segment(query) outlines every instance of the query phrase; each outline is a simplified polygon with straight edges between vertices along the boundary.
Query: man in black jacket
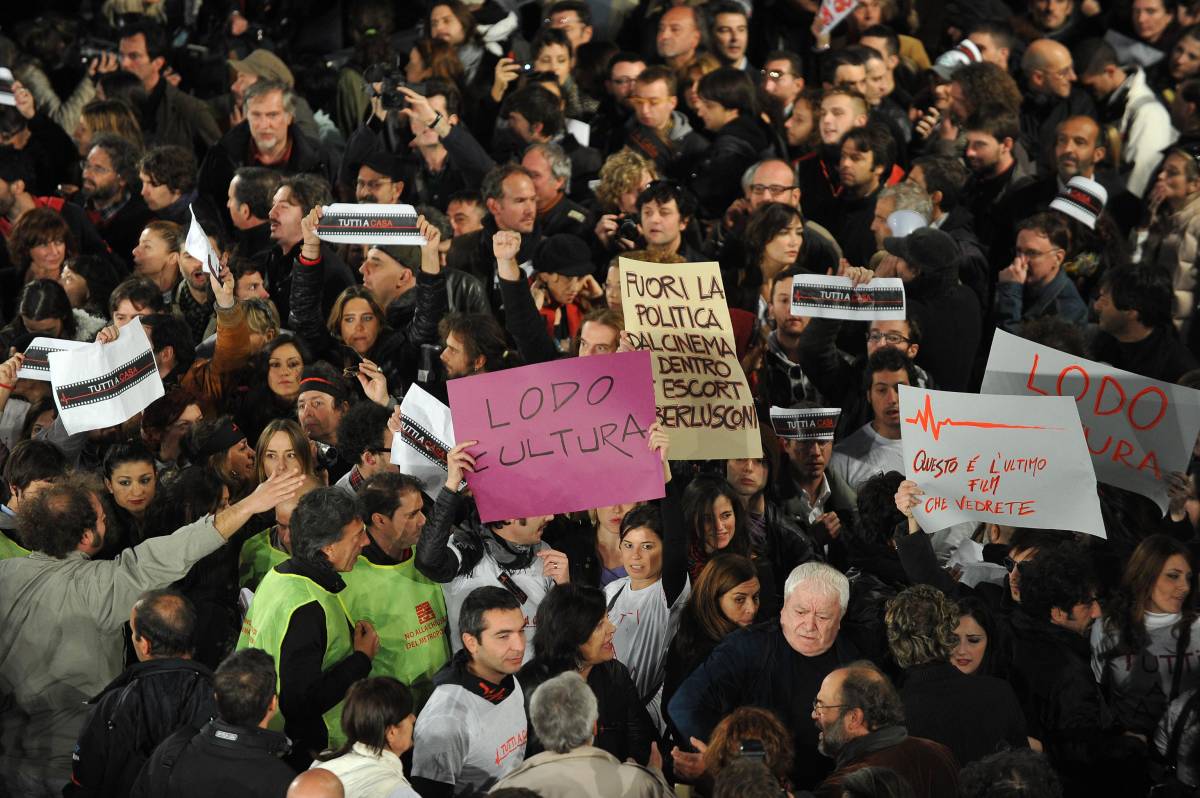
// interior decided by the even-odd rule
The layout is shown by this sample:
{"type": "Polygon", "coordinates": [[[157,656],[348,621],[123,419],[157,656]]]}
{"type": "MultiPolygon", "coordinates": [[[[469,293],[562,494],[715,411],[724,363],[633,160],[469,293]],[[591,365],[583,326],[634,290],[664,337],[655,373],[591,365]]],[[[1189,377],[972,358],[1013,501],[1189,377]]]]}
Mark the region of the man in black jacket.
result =
{"type": "Polygon", "coordinates": [[[79,194],[85,213],[116,256],[132,270],[133,264],[132,252],[137,245],[143,228],[153,217],[138,190],[137,166],[140,154],[135,144],[117,134],[105,133],[96,136],[82,168],[83,180],[79,194]]]}
{"type": "Polygon", "coordinates": [[[1090,666],[1089,627],[1102,614],[1096,595],[1098,582],[1085,548],[1069,543],[1043,552],[1020,569],[1020,605],[1011,615],[1012,655],[1010,681],[1021,703],[1030,736],[1042,743],[1046,756],[1058,771],[1066,796],[1142,794],[1137,781],[1144,775],[1145,745],[1116,727],[1090,666]]]}
{"type": "Polygon", "coordinates": [[[157,745],[179,728],[200,728],[218,713],[213,694],[213,674],[205,665],[192,661],[196,616],[190,601],[176,590],[164,589],[144,593],[132,609],[130,623],[133,646],[138,660],[91,701],[96,707],[83,730],[73,756],[72,780],[63,793],[70,798],[128,795],[142,767],[157,745]]]}
{"type": "Polygon", "coordinates": [[[1186,372],[1197,367],[1196,358],[1180,339],[1171,321],[1172,293],[1170,279],[1166,274],[1153,269],[1126,266],[1106,271],[1102,277],[1095,305],[1100,331],[1092,341],[1091,356],[1125,370],[1158,380],[1173,382],[1186,372]]]}
{"type": "Polygon", "coordinates": [[[838,197],[840,221],[833,230],[836,238],[842,245],[845,258],[852,266],[866,267],[875,251],[875,239],[870,227],[874,220],[876,199],[896,160],[895,141],[885,128],[872,124],[852,129],[842,138],[839,171],[841,192],[838,197]]]}
{"type": "MultiPolygon", "coordinates": [[[[247,121],[233,127],[210,149],[201,166],[197,182],[199,195],[212,203],[215,208],[225,207],[230,182],[238,168],[245,166],[262,166],[289,175],[308,173],[324,178],[332,185],[337,175],[337,164],[324,146],[304,135],[294,123],[294,94],[285,84],[259,80],[247,90],[243,105],[247,121]]],[[[228,214],[221,217],[228,223],[228,214]]]]}
{"type": "Polygon", "coordinates": [[[255,648],[234,652],[217,670],[214,681],[218,717],[197,730],[193,727],[182,729],[169,737],[153,751],[130,794],[134,798],[156,798],[169,795],[173,798],[284,798],[295,772],[279,758],[288,751],[288,740],[283,734],[268,730],[267,725],[278,709],[275,666],[269,654],[255,648]]]}

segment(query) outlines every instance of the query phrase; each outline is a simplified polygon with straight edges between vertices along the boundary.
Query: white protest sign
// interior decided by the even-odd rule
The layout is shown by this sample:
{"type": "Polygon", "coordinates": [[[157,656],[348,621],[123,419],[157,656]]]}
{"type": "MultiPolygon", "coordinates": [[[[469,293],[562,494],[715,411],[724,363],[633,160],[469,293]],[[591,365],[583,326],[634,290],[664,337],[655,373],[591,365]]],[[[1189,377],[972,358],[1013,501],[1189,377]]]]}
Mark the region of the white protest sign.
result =
{"type": "Polygon", "coordinates": [[[323,207],[323,214],[316,228],[317,236],[324,241],[340,244],[424,245],[428,242],[419,232],[417,224],[418,214],[414,206],[401,204],[370,204],[337,203],[323,207]]]}
{"type": "Polygon", "coordinates": [[[823,0],[817,15],[820,21],[820,28],[822,32],[827,32],[835,26],[851,13],[858,4],[858,0],[823,0]]]}
{"type": "Polygon", "coordinates": [[[1075,398],[1086,442],[1098,480],[1151,498],[1165,514],[1169,504],[1164,478],[1169,472],[1186,471],[1200,427],[1200,391],[1144,377],[1112,366],[1078,357],[996,330],[981,389],[983,393],[1040,396],[1058,395],[1075,398]]]}
{"type": "Polygon", "coordinates": [[[83,347],[90,346],[88,342],[42,337],[38,337],[33,339],[25,349],[22,366],[16,375],[18,379],[26,379],[46,381],[51,381],[48,356],[52,352],[76,350],[83,347]]]}
{"type": "Polygon", "coordinates": [[[220,269],[220,257],[213,248],[210,240],[198,221],[194,211],[189,204],[191,219],[185,242],[185,251],[189,255],[202,263],[206,271],[219,279],[220,269]]]}
{"type": "Polygon", "coordinates": [[[425,493],[435,500],[445,484],[447,476],[447,453],[456,445],[450,409],[416,384],[410,387],[401,404],[401,432],[393,435],[390,462],[400,467],[401,472],[419,480],[425,493]]]}
{"type": "Polygon", "coordinates": [[[901,385],[900,412],[903,451],[907,476],[925,492],[914,512],[923,530],[933,532],[964,521],[983,521],[1011,526],[1073,530],[1105,538],[1093,467],[1082,437],[1078,411],[1070,397],[1028,397],[994,396],[928,390],[901,385]]]}
{"type": "Polygon", "coordinates": [[[798,275],[793,278],[791,315],[857,321],[880,320],[906,320],[905,294],[902,281],[898,278],[876,278],[865,284],[855,285],[848,277],[819,275],[798,275]]]}
{"type": "Polygon", "coordinates": [[[74,434],[121,424],[165,394],[150,342],[139,319],[135,319],[120,328],[118,340],[107,344],[95,343],[70,351],[51,352],[48,356],[52,390],[61,420],[68,433],[74,434]]]}
{"type": "Polygon", "coordinates": [[[774,433],[781,438],[795,440],[810,440],[829,441],[833,440],[837,422],[841,412],[841,408],[820,408],[790,409],[773,406],[770,409],[770,417],[774,433]]]}

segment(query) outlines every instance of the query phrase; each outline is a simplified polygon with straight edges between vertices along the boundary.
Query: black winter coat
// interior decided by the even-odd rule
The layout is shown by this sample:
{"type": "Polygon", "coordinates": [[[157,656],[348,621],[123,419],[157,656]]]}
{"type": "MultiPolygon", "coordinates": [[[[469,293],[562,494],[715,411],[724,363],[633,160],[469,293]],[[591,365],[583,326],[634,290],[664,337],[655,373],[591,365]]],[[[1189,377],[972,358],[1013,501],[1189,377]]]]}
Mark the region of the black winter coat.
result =
{"type": "Polygon", "coordinates": [[[205,665],[186,659],[166,658],[140,662],[127,669],[90,702],[95,708],[80,736],[73,760],[72,780],[64,789],[64,798],[123,798],[128,795],[143,765],[160,743],[181,728],[202,726],[216,715],[211,672],[205,665]]]}
{"type": "Polygon", "coordinates": [[[185,728],[173,734],[157,747],[144,767],[132,792],[131,798],[248,798],[284,798],[295,772],[279,758],[288,748],[287,738],[281,733],[257,728],[249,729],[228,724],[214,719],[198,731],[194,728],[185,728]]]}
{"type": "Polygon", "coordinates": [[[741,177],[748,167],[767,157],[786,157],[773,132],[759,119],[738,117],[717,131],[716,138],[698,162],[689,181],[700,202],[702,219],[718,219],[733,201],[742,195],[741,177]]]}

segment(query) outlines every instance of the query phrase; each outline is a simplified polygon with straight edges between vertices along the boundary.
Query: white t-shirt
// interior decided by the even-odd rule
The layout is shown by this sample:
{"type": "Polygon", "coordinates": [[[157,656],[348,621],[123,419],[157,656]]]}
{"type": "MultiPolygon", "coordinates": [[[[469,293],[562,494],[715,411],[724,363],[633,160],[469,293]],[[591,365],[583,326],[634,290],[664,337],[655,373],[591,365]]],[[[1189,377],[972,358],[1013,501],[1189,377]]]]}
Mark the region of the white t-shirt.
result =
{"type": "Polygon", "coordinates": [[[454,785],[454,795],[471,795],[488,790],[498,780],[523,762],[528,734],[522,689],[514,678],[512,691],[496,704],[459,683],[442,684],[436,687],[417,720],[414,731],[412,775],[415,777],[454,785]]]}
{"type": "MultiPolygon", "coordinates": [[[[463,647],[458,620],[461,606],[467,596],[476,588],[486,586],[505,587],[499,578],[503,570],[495,560],[486,553],[470,574],[457,576],[450,582],[442,585],[447,609],[448,621],[447,628],[453,651],[457,652],[463,647]]],[[[529,567],[519,570],[507,571],[512,580],[527,597],[521,607],[525,617],[526,646],[524,661],[528,662],[533,656],[533,640],[536,629],[535,617],[538,606],[547,593],[554,587],[555,583],[552,579],[543,575],[543,560],[535,556],[529,567]]],[[[461,561],[461,551],[451,544],[449,547],[461,561]]],[[[538,550],[549,549],[548,543],[539,543],[538,550]]]]}
{"type": "Polygon", "coordinates": [[[900,439],[892,440],[879,435],[869,422],[857,431],[836,445],[828,467],[846,482],[853,490],[858,491],[864,483],[874,476],[891,471],[905,472],[902,444],[900,439]]]}
{"type": "Polygon", "coordinates": [[[616,658],[629,669],[640,698],[647,702],[647,708],[654,720],[663,728],[660,705],[661,689],[665,674],[665,658],[679,624],[680,615],[690,596],[690,579],[686,579],[684,587],[672,606],[667,606],[667,598],[661,579],[650,586],[637,590],[630,589],[630,578],[627,576],[612,582],[605,587],[606,600],[609,605],[608,616],[616,628],[613,639],[616,658]]]}

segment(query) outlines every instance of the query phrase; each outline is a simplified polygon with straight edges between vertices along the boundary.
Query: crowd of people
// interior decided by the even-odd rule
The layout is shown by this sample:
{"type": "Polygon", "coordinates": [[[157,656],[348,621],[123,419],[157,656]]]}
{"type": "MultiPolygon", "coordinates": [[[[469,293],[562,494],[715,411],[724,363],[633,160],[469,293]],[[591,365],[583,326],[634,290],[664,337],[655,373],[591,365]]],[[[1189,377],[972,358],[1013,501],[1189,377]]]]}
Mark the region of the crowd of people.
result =
{"type": "Polygon", "coordinates": [[[1086,534],[981,523],[923,530],[914,515],[922,490],[904,476],[899,385],[978,393],[995,329],[1157,380],[1200,388],[1196,263],[1200,234],[1200,1],[1184,0],[862,0],[826,29],[816,0],[526,0],[199,2],[52,0],[0,9],[0,784],[2,798],[166,796],[637,796],[946,798],[1195,795],[1200,788],[1200,638],[1195,590],[1200,498],[1192,471],[1163,475],[1170,506],[1104,483],[1097,488],[1105,527],[1086,534]],[[663,464],[663,499],[483,523],[469,486],[487,440],[460,440],[446,453],[444,482],[405,473],[390,456],[414,385],[446,403],[448,380],[635,348],[622,309],[621,258],[659,264],[718,262],[739,359],[756,404],[763,456],[714,461],[673,460],[666,417],[644,433],[646,450],[663,464]],[[36,337],[109,345],[134,321],[148,337],[164,394],[120,425],[70,432],[49,383],[21,369],[36,337]],[[793,315],[792,278],[809,274],[902,280],[907,319],[850,322],[793,315]],[[317,235],[332,202],[413,206],[423,244],[334,244],[317,235]],[[833,441],[776,436],[769,408],[840,409],[833,441]],[[197,255],[196,232],[219,254],[219,269],[197,255]]]}

